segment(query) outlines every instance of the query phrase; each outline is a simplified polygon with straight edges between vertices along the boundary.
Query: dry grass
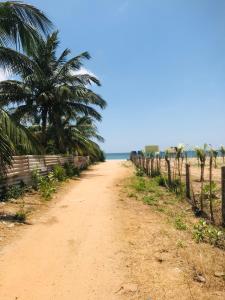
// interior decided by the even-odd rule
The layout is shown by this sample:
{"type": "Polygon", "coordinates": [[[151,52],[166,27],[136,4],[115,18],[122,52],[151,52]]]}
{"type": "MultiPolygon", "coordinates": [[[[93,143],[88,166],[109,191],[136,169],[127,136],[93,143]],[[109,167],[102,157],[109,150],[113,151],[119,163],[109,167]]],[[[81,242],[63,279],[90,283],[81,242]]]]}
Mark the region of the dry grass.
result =
{"type": "Polygon", "coordinates": [[[127,250],[125,262],[128,272],[128,281],[138,283],[138,291],[129,295],[128,299],[155,299],[159,300],[164,299],[186,299],[211,299],[221,300],[225,298],[225,276],[216,277],[214,273],[221,275],[225,270],[225,252],[208,244],[202,243],[198,244],[193,240],[192,229],[194,224],[198,221],[193,215],[189,205],[168,192],[163,188],[149,185],[146,190],[139,190],[138,180],[132,175],[124,184],[120,192],[120,205],[126,213],[126,218],[122,217],[123,234],[121,237],[124,241],[125,246],[127,250]],[[179,228],[180,224],[185,224],[186,228],[179,228]]]}

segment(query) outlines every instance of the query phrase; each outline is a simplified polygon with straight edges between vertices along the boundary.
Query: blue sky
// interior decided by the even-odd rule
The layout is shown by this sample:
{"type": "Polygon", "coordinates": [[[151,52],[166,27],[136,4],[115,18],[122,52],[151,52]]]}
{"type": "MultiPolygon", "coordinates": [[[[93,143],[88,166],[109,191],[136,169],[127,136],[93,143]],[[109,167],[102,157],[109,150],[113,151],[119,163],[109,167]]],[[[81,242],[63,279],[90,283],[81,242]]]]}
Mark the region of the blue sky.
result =
{"type": "Polygon", "coordinates": [[[99,126],[100,132],[105,138],[104,150],[108,152],[123,152],[142,148],[146,144],[159,144],[161,149],[181,142],[191,145],[200,145],[206,142],[215,145],[225,144],[225,0],[219,0],[72,0],[57,1],[53,0],[34,0],[30,2],[46,12],[59,30],[63,48],[69,47],[74,54],[88,50],[92,56],[92,60],[85,65],[101,79],[102,87],[95,90],[108,101],[108,107],[103,113],[103,121],[99,126]]]}

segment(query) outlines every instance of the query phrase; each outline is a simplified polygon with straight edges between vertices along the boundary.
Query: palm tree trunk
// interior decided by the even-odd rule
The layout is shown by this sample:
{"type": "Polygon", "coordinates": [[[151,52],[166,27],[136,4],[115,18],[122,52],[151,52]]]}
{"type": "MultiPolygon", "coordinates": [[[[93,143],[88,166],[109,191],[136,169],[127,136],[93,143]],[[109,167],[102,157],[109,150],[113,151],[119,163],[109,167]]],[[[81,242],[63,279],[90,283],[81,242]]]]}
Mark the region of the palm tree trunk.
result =
{"type": "Polygon", "coordinates": [[[42,119],[42,143],[45,148],[47,144],[46,136],[47,120],[47,108],[44,108],[42,111],[41,117],[42,119]]]}

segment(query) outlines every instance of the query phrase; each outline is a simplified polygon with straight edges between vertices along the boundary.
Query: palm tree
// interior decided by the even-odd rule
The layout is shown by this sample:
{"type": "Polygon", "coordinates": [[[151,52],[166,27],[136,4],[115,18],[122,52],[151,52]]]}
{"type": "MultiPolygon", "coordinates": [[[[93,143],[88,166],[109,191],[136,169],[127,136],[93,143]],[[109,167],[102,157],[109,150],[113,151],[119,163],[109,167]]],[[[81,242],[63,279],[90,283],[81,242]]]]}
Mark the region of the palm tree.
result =
{"type": "Polygon", "coordinates": [[[2,177],[6,171],[7,167],[11,165],[12,157],[15,154],[16,148],[20,148],[27,153],[31,152],[36,151],[38,146],[34,139],[31,135],[28,130],[16,122],[2,109],[0,111],[0,142],[1,140],[0,147],[0,177],[2,177]]]}
{"type": "MultiPolygon", "coordinates": [[[[70,119],[64,119],[57,128],[48,125],[46,133],[47,139],[46,153],[65,153],[85,155],[89,155],[96,159],[101,153],[100,152],[101,150],[96,142],[104,142],[104,139],[99,134],[96,126],[93,119],[89,116],[85,116],[81,117],[77,116],[76,120],[72,124],[70,119]]],[[[42,133],[40,124],[35,126],[29,127],[29,130],[33,133],[36,138],[40,140],[42,133]]]]}
{"type": "Polygon", "coordinates": [[[26,52],[31,50],[39,39],[40,35],[47,35],[50,31],[52,27],[52,22],[48,19],[44,13],[34,6],[29,4],[24,3],[20,1],[6,1],[0,3],[0,45],[4,47],[10,47],[15,46],[20,49],[26,52]]]}
{"type": "Polygon", "coordinates": [[[206,144],[205,143],[203,148],[197,147],[195,149],[197,157],[200,161],[201,173],[200,177],[201,187],[200,200],[201,210],[202,212],[204,208],[203,199],[203,192],[204,174],[205,167],[207,155],[207,149],[208,145],[206,144]]]}
{"type": "MultiPolygon", "coordinates": [[[[17,1],[0,2],[0,66],[6,70],[18,73],[22,69],[30,70],[29,61],[27,61],[25,55],[7,47],[15,47],[18,49],[29,52],[33,48],[34,48],[41,35],[46,35],[52,26],[51,21],[38,9],[34,6],[17,1]]],[[[27,130],[9,116],[2,108],[3,103],[1,103],[0,108],[0,175],[5,173],[7,166],[11,165],[12,156],[15,152],[16,146],[20,145],[25,151],[29,151],[33,149],[32,144],[33,139],[27,130]]]]}
{"type": "Polygon", "coordinates": [[[42,143],[46,148],[47,142],[47,127],[52,127],[57,130],[58,140],[58,146],[60,150],[62,142],[60,139],[63,135],[61,130],[64,126],[64,122],[69,120],[74,121],[79,116],[90,116],[98,121],[101,120],[101,115],[95,107],[103,109],[106,105],[106,101],[86,86],[93,83],[100,85],[99,81],[95,76],[88,74],[80,74],[79,71],[82,65],[82,60],[90,58],[89,52],[85,52],[69,59],[70,49],[65,49],[59,57],[55,56],[59,44],[58,35],[58,31],[48,36],[47,40],[40,39],[38,47],[34,49],[31,55],[25,58],[29,61],[28,67],[21,71],[21,80],[8,80],[0,83],[0,99],[4,105],[14,102],[17,105],[13,112],[13,116],[18,120],[22,121],[31,120],[36,124],[41,125],[42,133],[42,143]]]}

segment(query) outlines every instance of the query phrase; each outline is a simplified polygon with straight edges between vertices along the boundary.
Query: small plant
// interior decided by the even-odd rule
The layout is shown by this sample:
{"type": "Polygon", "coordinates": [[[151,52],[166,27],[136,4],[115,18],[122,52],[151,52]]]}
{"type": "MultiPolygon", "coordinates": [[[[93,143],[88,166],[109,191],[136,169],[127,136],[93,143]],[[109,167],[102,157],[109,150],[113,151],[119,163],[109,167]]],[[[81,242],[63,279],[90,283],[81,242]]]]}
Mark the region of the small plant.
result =
{"type": "Polygon", "coordinates": [[[163,187],[167,187],[167,183],[165,178],[162,176],[157,176],[155,179],[158,185],[163,187]]]}
{"type": "Polygon", "coordinates": [[[143,202],[149,205],[157,205],[157,200],[152,196],[144,196],[143,198],[143,202]]]}
{"type": "Polygon", "coordinates": [[[52,196],[56,189],[56,180],[53,172],[50,172],[47,177],[42,176],[40,177],[38,187],[40,191],[42,197],[46,200],[50,200],[52,196]]]}
{"type": "Polygon", "coordinates": [[[5,194],[4,197],[5,200],[14,199],[18,199],[18,198],[23,196],[25,192],[25,187],[23,183],[21,181],[20,185],[15,185],[11,186],[7,189],[5,194]]]}
{"type": "Polygon", "coordinates": [[[177,244],[177,248],[185,248],[186,246],[184,241],[182,240],[178,240],[177,244]]]}
{"type": "Polygon", "coordinates": [[[31,185],[33,189],[37,191],[38,189],[38,187],[41,176],[38,169],[37,168],[33,170],[32,169],[31,180],[31,185]]]}
{"type": "Polygon", "coordinates": [[[141,192],[141,191],[145,191],[146,187],[146,184],[144,179],[140,178],[137,182],[135,182],[133,186],[135,190],[141,192]]]}
{"type": "Polygon", "coordinates": [[[212,226],[207,224],[205,220],[201,220],[196,224],[194,225],[193,236],[197,243],[198,242],[207,242],[215,246],[224,247],[224,245],[225,233],[222,231],[212,226]]]}
{"type": "Polygon", "coordinates": [[[141,177],[145,176],[144,175],[144,171],[140,168],[137,168],[136,172],[136,176],[141,177]]]}
{"type": "MultiPolygon", "coordinates": [[[[216,199],[217,197],[218,188],[216,183],[213,180],[211,183],[211,197],[212,199],[216,199]]],[[[210,184],[205,184],[203,188],[203,195],[205,199],[209,199],[210,197],[210,184]]]]}
{"type": "Polygon", "coordinates": [[[176,217],[174,223],[176,229],[179,230],[186,230],[187,228],[187,226],[184,222],[181,217],[176,217]]]}
{"type": "Polygon", "coordinates": [[[74,168],[72,164],[67,162],[64,164],[64,166],[65,172],[67,177],[73,177],[74,175],[74,168]]]}
{"type": "Polygon", "coordinates": [[[21,210],[17,212],[14,216],[14,220],[18,222],[22,222],[21,223],[26,221],[26,216],[27,218],[26,213],[24,210],[21,210]]]}
{"type": "Polygon", "coordinates": [[[58,180],[59,181],[64,181],[66,178],[66,172],[64,168],[60,165],[55,165],[53,168],[53,174],[54,178],[58,180]]]}

